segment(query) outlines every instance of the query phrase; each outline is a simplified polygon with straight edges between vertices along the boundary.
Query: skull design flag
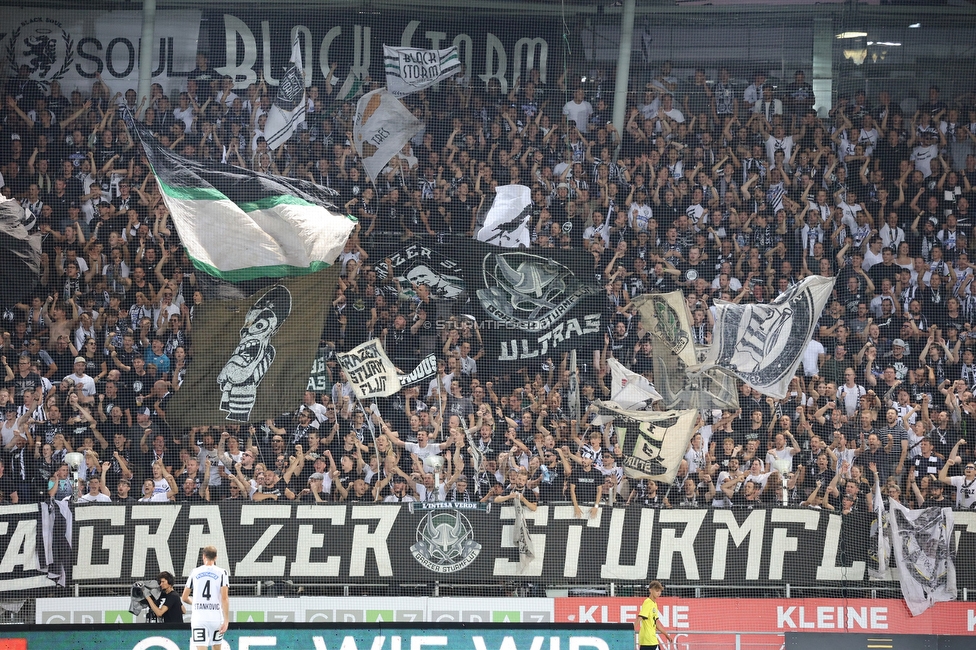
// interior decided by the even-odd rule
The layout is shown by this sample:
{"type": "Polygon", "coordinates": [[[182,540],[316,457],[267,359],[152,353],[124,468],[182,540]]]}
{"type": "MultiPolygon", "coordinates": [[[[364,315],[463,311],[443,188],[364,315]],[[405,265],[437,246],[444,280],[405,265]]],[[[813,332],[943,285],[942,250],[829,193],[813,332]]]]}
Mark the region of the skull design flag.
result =
{"type": "Polygon", "coordinates": [[[336,286],[338,266],[320,272],[296,278],[290,278],[259,290],[244,300],[217,300],[204,303],[194,321],[194,360],[181,387],[174,397],[167,415],[168,424],[177,427],[255,422],[280,414],[282,396],[300,394],[305,388],[313,365],[328,306],[336,286]]]}
{"type": "Polygon", "coordinates": [[[480,323],[489,357],[501,362],[558,361],[570,350],[597,343],[605,332],[603,323],[605,292],[595,279],[592,256],[582,252],[547,249],[544,254],[495,246],[479,242],[466,242],[463,257],[464,280],[470,302],[467,307],[480,323]]]}

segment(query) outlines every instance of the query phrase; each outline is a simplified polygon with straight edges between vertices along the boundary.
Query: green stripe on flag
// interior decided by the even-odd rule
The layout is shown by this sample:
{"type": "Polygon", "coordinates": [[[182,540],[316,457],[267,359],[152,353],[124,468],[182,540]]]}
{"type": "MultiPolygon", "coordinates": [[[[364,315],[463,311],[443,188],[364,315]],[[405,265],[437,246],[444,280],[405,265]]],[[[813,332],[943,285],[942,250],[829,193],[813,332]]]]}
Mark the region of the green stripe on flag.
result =
{"type": "Polygon", "coordinates": [[[253,212],[253,211],[270,209],[280,205],[294,205],[315,207],[315,204],[291,195],[277,195],[262,198],[255,201],[238,203],[237,205],[245,212],[253,212]]]}
{"type": "MultiPolygon", "coordinates": [[[[214,188],[196,187],[174,187],[159,180],[157,175],[157,181],[161,189],[168,197],[178,200],[185,200],[190,201],[199,200],[231,201],[228,197],[214,188]]],[[[235,203],[244,213],[270,209],[280,205],[293,205],[311,207],[318,207],[314,204],[293,195],[275,195],[248,202],[235,203]]],[[[347,213],[346,217],[355,222],[359,220],[347,213]]]]}
{"type": "Polygon", "coordinates": [[[230,282],[238,282],[269,277],[288,277],[306,275],[328,268],[333,265],[326,262],[312,262],[309,267],[298,267],[285,264],[238,269],[227,271],[221,271],[212,265],[197,259],[187,253],[195,268],[217,278],[230,282]]]}
{"type": "Polygon", "coordinates": [[[214,187],[177,187],[167,184],[161,180],[159,174],[156,174],[157,183],[163,193],[172,198],[180,200],[204,200],[225,201],[230,199],[214,187]]]}

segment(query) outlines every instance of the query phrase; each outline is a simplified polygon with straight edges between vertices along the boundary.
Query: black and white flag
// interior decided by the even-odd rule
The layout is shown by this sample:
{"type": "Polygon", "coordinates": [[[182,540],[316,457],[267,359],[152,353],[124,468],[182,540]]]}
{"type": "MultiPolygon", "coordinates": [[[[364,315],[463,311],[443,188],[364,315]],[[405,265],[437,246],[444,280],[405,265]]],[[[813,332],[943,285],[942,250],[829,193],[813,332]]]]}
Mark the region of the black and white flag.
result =
{"type": "Polygon", "coordinates": [[[717,300],[712,343],[700,369],[719,368],[730,372],[762,393],[777,399],[785,399],[791,381],[814,332],[823,309],[831,293],[836,278],[809,276],[767,304],[738,304],[717,300]]]}
{"type": "Polygon", "coordinates": [[[579,374],[577,360],[577,350],[574,348],[569,351],[569,381],[566,395],[570,420],[581,421],[580,386],[579,374]]]}
{"type": "Polygon", "coordinates": [[[691,326],[692,318],[681,290],[662,294],[645,294],[634,298],[634,304],[638,309],[643,327],[652,337],[652,357],[656,390],[660,393],[665,409],[709,409],[738,410],[738,392],[735,378],[719,369],[711,368],[693,371],[708,354],[708,347],[695,344],[691,326]]]}
{"type": "Polygon", "coordinates": [[[519,553],[519,573],[524,573],[529,567],[532,561],[535,557],[534,545],[529,530],[525,515],[526,506],[522,502],[520,497],[512,500],[515,512],[515,525],[513,531],[513,542],[519,553]]]}
{"type": "Polygon", "coordinates": [[[467,239],[444,236],[440,242],[424,241],[412,243],[389,255],[390,265],[377,265],[377,273],[381,280],[396,278],[403,286],[425,284],[435,301],[455,301],[464,304],[459,310],[471,316],[479,324],[488,360],[500,362],[518,362],[555,360],[571,349],[601,345],[604,330],[605,290],[596,280],[593,257],[586,252],[555,249],[540,251],[505,248],[467,239]]]}
{"type": "Polygon", "coordinates": [[[522,185],[507,185],[497,187],[495,197],[491,207],[485,217],[484,224],[475,236],[477,240],[505,248],[528,248],[531,244],[530,223],[532,204],[530,188],[522,185]]]}
{"type": "Polygon", "coordinates": [[[404,47],[394,47],[383,44],[387,87],[390,93],[399,98],[426,88],[461,71],[461,63],[456,46],[440,50],[433,50],[404,47]]]}
{"type": "Polygon", "coordinates": [[[270,149],[276,150],[290,138],[300,124],[304,123],[306,112],[305,82],[304,78],[300,42],[296,33],[292,49],[291,64],[280,81],[275,100],[269,112],[265,127],[265,138],[270,149]]]}
{"type": "Polygon", "coordinates": [[[611,383],[610,388],[611,400],[625,410],[636,410],[646,408],[648,402],[661,400],[662,397],[647,378],[629,370],[613,357],[607,359],[607,364],[611,371],[611,383]]]}
{"type": "Polygon", "coordinates": [[[871,522],[870,535],[877,542],[870,545],[868,556],[868,573],[873,580],[891,580],[890,569],[891,545],[891,529],[889,521],[889,514],[885,507],[885,502],[882,497],[879,482],[876,481],[873,490],[873,505],[875,519],[871,522]]]}
{"type": "Polygon", "coordinates": [[[633,478],[646,478],[665,483],[673,481],[690,442],[697,428],[698,412],[694,410],[668,411],[642,411],[626,410],[613,403],[596,400],[594,404],[602,421],[606,423],[612,421],[622,453],[622,465],[626,476],[633,478]]]}
{"type": "Polygon", "coordinates": [[[907,605],[913,616],[918,616],[936,603],[955,600],[957,595],[956,574],[952,554],[952,542],[954,518],[952,509],[932,507],[916,510],[910,510],[894,500],[889,500],[890,514],[889,518],[892,553],[899,570],[901,589],[907,605]]]}
{"type": "Polygon", "coordinates": [[[345,372],[357,399],[362,400],[393,395],[402,388],[396,368],[387,356],[378,340],[374,339],[363,343],[347,353],[337,353],[337,360],[345,372]]]}
{"type": "Polygon", "coordinates": [[[437,357],[432,353],[420,361],[420,363],[411,371],[405,374],[398,375],[398,380],[402,389],[419,383],[436,375],[437,369],[437,357]]]}
{"type": "Polygon", "coordinates": [[[467,289],[472,303],[471,310],[481,322],[493,321],[492,327],[482,328],[490,357],[501,362],[523,362],[533,359],[543,362],[568,350],[596,343],[603,331],[603,305],[605,292],[595,279],[592,257],[582,252],[549,249],[541,252],[508,249],[482,244],[473,249],[468,243],[464,260],[467,289]]]}

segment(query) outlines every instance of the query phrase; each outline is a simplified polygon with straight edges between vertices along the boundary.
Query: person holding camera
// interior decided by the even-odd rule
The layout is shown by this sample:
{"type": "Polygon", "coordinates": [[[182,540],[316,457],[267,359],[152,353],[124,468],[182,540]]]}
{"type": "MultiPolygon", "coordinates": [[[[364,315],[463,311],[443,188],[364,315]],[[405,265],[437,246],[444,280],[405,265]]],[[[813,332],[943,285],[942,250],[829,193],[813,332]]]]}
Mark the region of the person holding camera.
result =
{"type": "Polygon", "coordinates": [[[182,624],[184,611],[180,596],[173,588],[174,577],[169,571],[163,571],[157,577],[160,587],[160,596],[158,601],[147,588],[144,592],[150,610],[147,614],[147,622],[154,622],[164,624],[182,624]]]}

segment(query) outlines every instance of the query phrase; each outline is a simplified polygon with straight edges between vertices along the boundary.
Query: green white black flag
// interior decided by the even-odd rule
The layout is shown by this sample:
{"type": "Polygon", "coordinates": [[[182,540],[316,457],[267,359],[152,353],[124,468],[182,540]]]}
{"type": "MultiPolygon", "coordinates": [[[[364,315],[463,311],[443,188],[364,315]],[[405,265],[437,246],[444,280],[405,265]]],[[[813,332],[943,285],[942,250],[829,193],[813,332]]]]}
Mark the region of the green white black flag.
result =
{"type": "Polygon", "coordinates": [[[184,381],[167,411],[167,422],[175,428],[261,421],[280,413],[283,405],[299,397],[306,388],[315,359],[323,324],[337,284],[339,267],[335,266],[320,272],[296,278],[288,278],[241,300],[219,300],[204,302],[194,319],[193,362],[184,381]]]}
{"type": "Polygon", "coordinates": [[[355,219],[341,214],[332,203],[333,191],[309,182],[264,174],[222,163],[204,163],[183,157],[160,144],[143,124],[128,119],[127,123],[134,136],[139,138],[184,247],[196,268],[213,276],[232,282],[261,278],[298,276],[327,268],[338,257],[355,225],[355,219]]]}

